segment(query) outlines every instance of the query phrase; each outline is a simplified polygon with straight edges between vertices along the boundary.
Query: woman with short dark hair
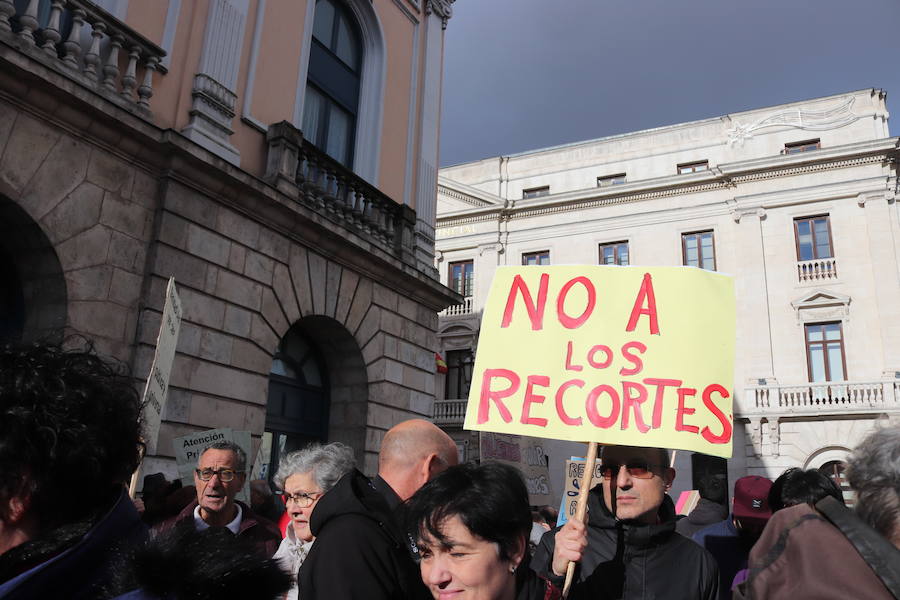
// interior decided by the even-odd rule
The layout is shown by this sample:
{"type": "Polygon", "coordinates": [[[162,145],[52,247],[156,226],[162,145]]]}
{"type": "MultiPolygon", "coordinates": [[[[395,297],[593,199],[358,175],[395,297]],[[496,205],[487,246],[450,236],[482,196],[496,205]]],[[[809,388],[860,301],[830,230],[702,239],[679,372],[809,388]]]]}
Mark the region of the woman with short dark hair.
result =
{"type": "Polygon", "coordinates": [[[482,465],[465,464],[450,468],[425,485],[406,503],[407,527],[415,535],[421,555],[420,567],[423,580],[435,598],[451,593],[456,600],[510,600],[543,599],[549,585],[528,568],[527,542],[532,523],[527,490],[520,474],[515,468],[497,463],[486,463],[482,465]]]}

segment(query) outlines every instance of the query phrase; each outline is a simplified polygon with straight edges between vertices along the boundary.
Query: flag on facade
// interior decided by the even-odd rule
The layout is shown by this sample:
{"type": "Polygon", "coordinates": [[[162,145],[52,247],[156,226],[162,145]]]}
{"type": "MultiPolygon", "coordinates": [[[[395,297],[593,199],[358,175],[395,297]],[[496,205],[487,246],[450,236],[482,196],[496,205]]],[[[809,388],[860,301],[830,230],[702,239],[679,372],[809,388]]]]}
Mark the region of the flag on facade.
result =
{"type": "Polygon", "coordinates": [[[446,362],[441,355],[441,354],[436,352],[435,355],[436,369],[438,373],[446,374],[448,371],[448,367],[446,362]]]}

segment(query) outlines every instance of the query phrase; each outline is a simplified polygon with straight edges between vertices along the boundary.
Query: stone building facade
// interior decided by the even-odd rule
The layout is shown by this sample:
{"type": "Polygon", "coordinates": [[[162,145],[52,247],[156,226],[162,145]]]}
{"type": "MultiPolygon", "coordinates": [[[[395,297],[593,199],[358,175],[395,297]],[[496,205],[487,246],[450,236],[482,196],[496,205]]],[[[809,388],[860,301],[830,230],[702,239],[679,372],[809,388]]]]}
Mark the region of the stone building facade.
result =
{"type": "MultiPolygon", "coordinates": [[[[889,135],[884,91],[871,89],[446,167],[439,174],[436,259],[442,281],[463,294],[466,301],[441,313],[438,336],[450,372],[439,382],[435,418],[474,451],[477,438],[459,429],[472,354],[477,347],[480,312],[497,265],[552,264],[690,265],[734,274],[737,299],[734,456],[726,465],[686,452],[678,452],[676,491],[695,487],[699,477],[711,471],[733,480],[748,473],[776,476],[786,467],[823,468],[840,479],[841,463],[851,448],[882,419],[900,419],[900,215],[896,207],[898,139],[889,135]]],[[[581,451],[578,446],[547,444],[555,463],[581,451]]]]}
{"type": "Polygon", "coordinates": [[[1,0],[0,13],[0,267],[5,283],[0,294],[0,336],[19,340],[80,333],[145,377],[151,363],[168,278],[174,275],[182,303],[183,320],[157,452],[145,460],[145,472],[176,474],[171,439],[207,428],[224,427],[251,431],[256,445],[267,431],[279,455],[312,439],[350,443],[365,471],[373,474],[383,432],[403,419],[433,414],[437,312],[460,298],[439,283],[433,264],[433,235],[443,35],[453,0],[162,0],[158,2],[65,0],[1,0]],[[338,64],[345,79],[331,81],[338,64]]]}

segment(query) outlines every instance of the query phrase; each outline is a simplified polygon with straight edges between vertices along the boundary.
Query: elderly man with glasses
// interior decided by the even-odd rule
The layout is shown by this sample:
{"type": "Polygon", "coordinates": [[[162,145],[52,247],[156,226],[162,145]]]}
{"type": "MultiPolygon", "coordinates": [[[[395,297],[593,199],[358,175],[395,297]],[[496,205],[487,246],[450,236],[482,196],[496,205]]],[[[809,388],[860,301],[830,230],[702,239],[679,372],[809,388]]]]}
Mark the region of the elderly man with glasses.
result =
{"type": "Polygon", "coordinates": [[[671,468],[667,449],[621,446],[606,446],[602,452],[601,482],[589,493],[587,525],[572,519],[561,528],[544,535],[532,561],[532,568],[561,588],[569,561],[579,563],[569,600],[587,598],[624,599],[638,598],[715,600],[718,596],[718,569],[712,556],[706,550],[675,532],[675,506],[667,493],[675,477],[675,470],[671,468]]]}
{"type": "Polygon", "coordinates": [[[252,541],[261,554],[268,558],[274,554],[282,539],[276,525],[252,512],[249,506],[235,499],[238,492],[242,489],[246,479],[246,455],[242,448],[233,442],[223,441],[214,443],[201,453],[194,475],[194,481],[197,493],[197,500],[188,505],[180,514],[160,524],[154,531],[161,532],[177,527],[194,526],[199,532],[214,526],[226,528],[239,537],[252,541]]]}

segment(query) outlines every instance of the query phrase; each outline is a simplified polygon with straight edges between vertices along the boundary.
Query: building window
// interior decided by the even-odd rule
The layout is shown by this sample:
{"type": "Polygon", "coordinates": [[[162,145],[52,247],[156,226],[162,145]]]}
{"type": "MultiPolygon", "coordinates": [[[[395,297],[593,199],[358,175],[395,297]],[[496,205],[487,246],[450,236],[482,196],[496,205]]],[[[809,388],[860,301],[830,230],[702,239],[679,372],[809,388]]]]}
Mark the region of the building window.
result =
{"type": "Polygon", "coordinates": [[[465,297],[472,297],[474,278],[474,268],[472,260],[465,261],[453,262],[449,264],[448,286],[454,291],[465,297]]]}
{"type": "Polygon", "coordinates": [[[533,265],[542,266],[550,265],[549,250],[544,250],[542,251],[522,254],[522,265],[529,266],[533,265]]]}
{"type": "Polygon", "coordinates": [[[783,154],[792,154],[814,150],[821,148],[820,138],[798,142],[786,143],[784,147],[783,154]]]}
{"type": "Polygon", "coordinates": [[[833,257],[829,215],[795,219],[795,235],[798,261],[814,260],[833,257]]]}
{"type": "Polygon", "coordinates": [[[447,369],[445,392],[445,398],[449,400],[468,398],[472,375],[472,370],[474,363],[474,358],[470,349],[463,350],[453,350],[447,351],[447,369]]]}
{"type": "Polygon", "coordinates": [[[599,245],[599,264],[604,265],[616,265],[627,266],[629,263],[629,250],[627,241],[622,241],[606,244],[599,245]]]}
{"type": "Polygon", "coordinates": [[[550,186],[543,186],[542,187],[538,187],[526,189],[523,190],[522,195],[523,199],[527,199],[536,198],[549,195],[550,191],[550,186]]]}
{"type": "Polygon", "coordinates": [[[714,235],[712,231],[705,231],[682,234],[683,264],[687,266],[693,266],[713,271],[716,270],[714,239],[714,235]]]}
{"type": "Polygon", "coordinates": [[[687,163],[677,164],[677,172],[680,174],[692,173],[701,171],[709,169],[708,161],[704,160],[705,161],[699,161],[687,163]]]}
{"type": "Polygon", "coordinates": [[[619,174],[604,176],[597,178],[597,187],[607,187],[626,183],[626,173],[619,173],[619,174]]]}
{"type": "Polygon", "coordinates": [[[842,326],[840,322],[805,324],[805,332],[809,378],[811,382],[836,381],[846,381],[846,368],[842,335],[842,326]]]}
{"type": "Polygon", "coordinates": [[[354,18],[344,5],[333,0],[316,0],[315,13],[302,126],[304,137],[335,159],[348,167],[352,164],[359,96],[362,61],[362,47],[360,34],[354,18]]]}
{"type": "Polygon", "coordinates": [[[832,479],[841,490],[846,505],[850,507],[855,506],[855,493],[850,487],[845,474],[845,470],[846,466],[844,462],[840,461],[830,461],[819,467],[819,471],[832,479]]]}

